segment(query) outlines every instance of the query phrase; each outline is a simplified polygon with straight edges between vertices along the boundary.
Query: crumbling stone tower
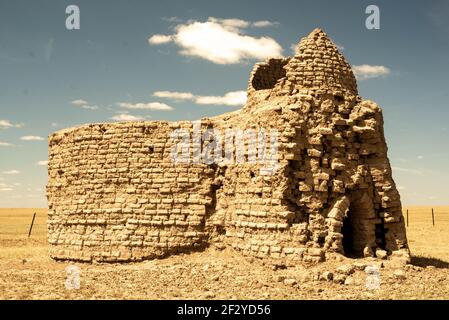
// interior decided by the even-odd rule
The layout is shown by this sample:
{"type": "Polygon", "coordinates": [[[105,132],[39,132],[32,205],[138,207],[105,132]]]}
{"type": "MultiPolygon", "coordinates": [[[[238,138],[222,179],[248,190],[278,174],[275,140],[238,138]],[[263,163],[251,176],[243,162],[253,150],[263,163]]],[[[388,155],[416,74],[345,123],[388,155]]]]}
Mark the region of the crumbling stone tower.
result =
{"type": "MultiPolygon", "coordinates": [[[[353,257],[390,255],[407,260],[409,256],[399,194],[392,178],[383,129],[382,111],[374,102],[365,100],[358,95],[356,80],[349,65],[325,33],[317,28],[299,43],[295,57],[272,59],[255,65],[249,81],[247,102],[243,109],[217,117],[201,119],[200,125],[189,122],[136,122],[92,124],[57,132],[49,137],[49,181],[47,189],[49,204],[48,232],[52,258],[86,261],[139,261],[199,249],[210,244],[220,247],[230,246],[246,255],[254,256],[280,263],[316,263],[338,253],[353,257]],[[174,163],[171,153],[180,142],[173,138],[173,130],[180,130],[193,138],[196,130],[202,133],[211,128],[223,133],[228,129],[254,129],[275,130],[279,133],[276,168],[272,174],[264,174],[265,166],[260,163],[234,163],[222,158],[216,163],[190,162],[174,163]]],[[[194,150],[195,138],[180,145],[194,150]]],[[[251,157],[252,147],[245,143],[245,157],[251,157]]],[[[208,142],[219,141],[213,135],[208,142]]]]}

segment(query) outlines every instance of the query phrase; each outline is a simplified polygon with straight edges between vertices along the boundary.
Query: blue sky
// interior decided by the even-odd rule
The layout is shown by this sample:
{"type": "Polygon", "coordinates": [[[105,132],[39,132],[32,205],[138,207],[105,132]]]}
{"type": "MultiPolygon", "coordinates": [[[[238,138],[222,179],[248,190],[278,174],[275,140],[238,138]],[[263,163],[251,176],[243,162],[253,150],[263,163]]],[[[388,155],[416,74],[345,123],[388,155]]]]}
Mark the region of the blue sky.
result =
{"type": "Polygon", "coordinates": [[[47,135],[60,129],[90,122],[102,122],[140,118],[151,120],[192,120],[238,109],[253,64],[267,55],[293,55],[292,46],[316,27],[322,28],[338,45],[351,65],[371,67],[360,69],[359,94],[375,101],[384,109],[385,129],[394,176],[405,205],[430,205],[449,204],[448,172],[449,154],[449,78],[449,1],[225,1],[66,1],[48,0],[24,1],[0,0],[0,207],[46,207],[44,188],[46,183],[47,135]],[[365,9],[370,3],[380,7],[380,30],[365,29],[365,9]],[[79,5],[81,19],[80,30],[67,30],[65,8],[71,4],[79,5]]]}

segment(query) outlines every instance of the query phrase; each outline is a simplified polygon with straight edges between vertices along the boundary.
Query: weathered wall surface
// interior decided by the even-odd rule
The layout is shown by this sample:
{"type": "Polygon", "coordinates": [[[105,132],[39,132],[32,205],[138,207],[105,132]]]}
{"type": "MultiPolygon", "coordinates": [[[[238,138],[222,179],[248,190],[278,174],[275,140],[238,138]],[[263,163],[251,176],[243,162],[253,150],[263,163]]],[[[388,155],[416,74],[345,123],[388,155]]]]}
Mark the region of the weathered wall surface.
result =
{"type": "MultiPolygon", "coordinates": [[[[189,148],[189,159],[195,157],[195,126],[190,122],[143,122],[88,125],[58,132],[50,137],[49,182],[48,187],[49,209],[49,238],[53,258],[92,261],[131,261],[157,257],[199,248],[212,243],[218,246],[230,246],[245,254],[283,263],[316,263],[335,253],[351,256],[398,256],[408,260],[408,250],[399,194],[392,178],[383,129],[382,110],[373,102],[364,100],[358,96],[356,83],[350,67],[323,31],[317,29],[300,42],[294,58],[272,59],[256,65],[250,77],[248,89],[248,102],[242,110],[201,121],[200,132],[213,128],[224,137],[227,129],[278,131],[278,144],[276,170],[267,175],[267,163],[235,163],[236,152],[231,153],[234,163],[229,163],[223,153],[215,155],[220,160],[208,163],[175,163],[171,156],[172,148],[179,140],[170,135],[177,129],[183,129],[191,139],[183,145],[189,148]]],[[[245,141],[245,159],[255,151],[245,141]]],[[[268,153],[269,142],[264,141],[268,153]]]]}
{"type": "Polygon", "coordinates": [[[210,196],[214,170],[203,164],[175,164],[171,161],[170,152],[174,142],[168,138],[171,131],[177,128],[191,128],[191,123],[144,122],[146,123],[126,123],[83,126],[74,130],[63,131],[50,136],[49,182],[48,187],[50,213],[49,218],[49,241],[52,246],[52,256],[59,259],[66,259],[110,261],[125,261],[156,257],[182,250],[191,250],[203,245],[205,240],[204,227],[208,206],[212,201],[210,196]]]}

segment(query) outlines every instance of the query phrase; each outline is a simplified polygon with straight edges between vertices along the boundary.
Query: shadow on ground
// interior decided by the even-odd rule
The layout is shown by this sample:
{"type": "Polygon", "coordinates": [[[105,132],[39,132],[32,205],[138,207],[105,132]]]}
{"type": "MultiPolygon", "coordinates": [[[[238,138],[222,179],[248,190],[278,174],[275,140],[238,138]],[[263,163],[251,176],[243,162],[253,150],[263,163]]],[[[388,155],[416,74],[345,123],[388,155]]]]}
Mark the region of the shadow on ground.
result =
{"type": "Polygon", "coordinates": [[[449,263],[440,259],[427,257],[419,256],[413,256],[411,259],[411,264],[413,265],[422,267],[433,266],[437,268],[444,269],[449,269],[449,263]]]}

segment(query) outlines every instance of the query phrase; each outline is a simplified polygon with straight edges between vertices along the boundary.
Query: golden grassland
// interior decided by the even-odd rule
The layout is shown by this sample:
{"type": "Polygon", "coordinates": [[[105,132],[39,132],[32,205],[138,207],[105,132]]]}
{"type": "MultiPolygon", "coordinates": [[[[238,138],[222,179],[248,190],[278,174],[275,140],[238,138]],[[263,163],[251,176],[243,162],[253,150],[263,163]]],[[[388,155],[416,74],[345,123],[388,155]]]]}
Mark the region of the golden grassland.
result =
{"type": "MultiPolygon", "coordinates": [[[[404,269],[406,276],[404,280],[398,280],[393,273],[396,269],[383,269],[382,277],[382,290],[370,291],[364,287],[364,274],[361,270],[357,277],[354,274],[355,284],[344,285],[321,281],[317,283],[312,280],[302,281],[316,271],[311,269],[274,271],[269,267],[257,261],[243,259],[240,255],[232,252],[211,250],[188,255],[179,255],[164,259],[131,264],[108,264],[104,265],[92,264],[78,264],[82,271],[82,288],[78,290],[67,290],[64,285],[66,277],[65,269],[71,262],[57,262],[50,259],[46,235],[46,209],[0,209],[0,299],[263,299],[449,299],[449,207],[434,207],[435,227],[432,223],[431,207],[404,207],[404,220],[409,209],[407,235],[413,258],[412,265],[404,269]],[[277,282],[280,273],[298,280],[298,284],[292,286],[277,282]],[[31,237],[27,238],[34,211],[37,213],[31,237]]],[[[316,267],[328,271],[329,264],[316,267]]]]}
{"type": "Polygon", "coordinates": [[[415,256],[424,257],[441,260],[445,262],[449,263],[449,206],[437,206],[433,207],[434,213],[435,226],[433,226],[432,219],[432,207],[417,206],[411,207],[404,206],[403,210],[404,220],[405,222],[407,219],[407,210],[408,208],[409,223],[407,228],[407,236],[411,252],[415,256]]]}
{"type": "MultiPolygon", "coordinates": [[[[0,209],[0,259],[11,258],[27,259],[45,252],[47,248],[46,239],[46,209],[0,209]],[[29,229],[34,212],[36,212],[36,217],[31,236],[32,237],[28,238],[29,229]]],[[[435,226],[433,226],[432,220],[431,207],[420,207],[416,206],[410,207],[404,206],[404,221],[406,221],[407,209],[409,214],[407,233],[410,249],[414,256],[418,256],[439,259],[449,263],[449,206],[438,206],[434,207],[435,226]]]]}

